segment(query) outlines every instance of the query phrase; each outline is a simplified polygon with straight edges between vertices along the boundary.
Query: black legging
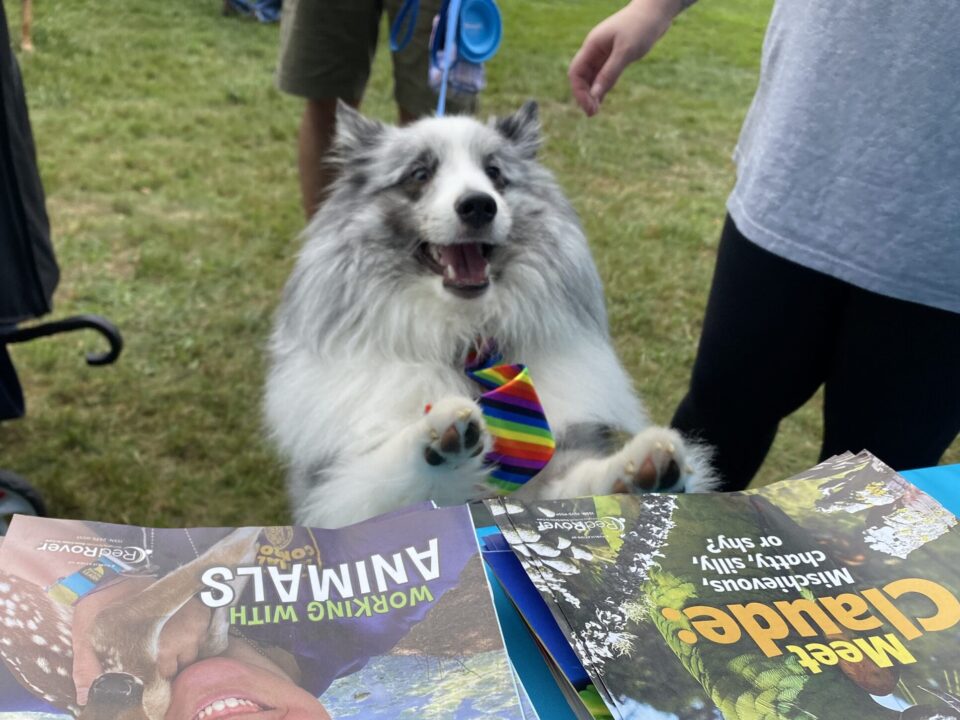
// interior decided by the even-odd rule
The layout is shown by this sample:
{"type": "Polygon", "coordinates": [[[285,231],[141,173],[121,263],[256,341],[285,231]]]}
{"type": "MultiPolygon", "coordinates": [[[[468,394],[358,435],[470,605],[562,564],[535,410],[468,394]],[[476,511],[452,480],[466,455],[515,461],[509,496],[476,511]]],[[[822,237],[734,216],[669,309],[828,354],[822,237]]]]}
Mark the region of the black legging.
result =
{"type": "Polygon", "coordinates": [[[841,452],[868,449],[897,470],[935,465],[960,430],[960,314],[878,295],[784,259],[757,246],[742,235],[728,215],[723,233],[690,388],[671,422],[681,432],[712,445],[723,491],[745,489],[763,462],[782,419],[803,405],[821,385],[825,385],[822,459],[841,452]]]}

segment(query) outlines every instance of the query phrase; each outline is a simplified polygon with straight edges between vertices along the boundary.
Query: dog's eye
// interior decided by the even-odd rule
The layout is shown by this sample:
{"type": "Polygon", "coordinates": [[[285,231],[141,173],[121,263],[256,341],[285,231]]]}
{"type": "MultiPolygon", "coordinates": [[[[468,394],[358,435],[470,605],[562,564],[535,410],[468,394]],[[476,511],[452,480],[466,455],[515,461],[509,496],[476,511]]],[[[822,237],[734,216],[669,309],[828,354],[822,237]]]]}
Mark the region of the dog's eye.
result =
{"type": "Polygon", "coordinates": [[[426,182],[429,178],[430,174],[427,168],[423,166],[417,166],[411,170],[409,177],[410,179],[421,183],[426,182]]]}
{"type": "Polygon", "coordinates": [[[492,164],[488,164],[485,168],[485,172],[489,179],[495,183],[502,181],[502,173],[499,167],[492,164]]]}

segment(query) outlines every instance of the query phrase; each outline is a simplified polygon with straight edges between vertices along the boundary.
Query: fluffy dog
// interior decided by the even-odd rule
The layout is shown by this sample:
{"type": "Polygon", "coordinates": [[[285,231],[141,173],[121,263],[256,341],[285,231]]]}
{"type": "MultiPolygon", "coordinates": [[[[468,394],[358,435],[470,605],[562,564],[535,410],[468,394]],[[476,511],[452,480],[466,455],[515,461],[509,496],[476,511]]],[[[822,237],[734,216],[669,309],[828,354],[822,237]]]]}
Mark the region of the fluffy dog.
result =
{"type": "Polygon", "coordinates": [[[467,117],[430,118],[401,129],[366,119],[342,103],[338,110],[335,157],[340,173],[327,200],[305,230],[305,243],[285,290],[272,336],[265,405],[268,428],[289,464],[288,486],[296,522],[323,527],[342,526],[420,500],[452,504],[491,494],[482,454],[491,444],[476,402],[477,386],[463,373],[465,355],[480,341],[495,340],[506,362],[527,364],[558,445],[551,462],[518,492],[535,497],[552,498],[640,491],[697,491],[710,486],[703,453],[668,428],[652,427],[611,344],[601,283],[577,216],[552,176],[536,159],[541,137],[536,105],[529,102],[513,115],[484,124],[467,117]]]}

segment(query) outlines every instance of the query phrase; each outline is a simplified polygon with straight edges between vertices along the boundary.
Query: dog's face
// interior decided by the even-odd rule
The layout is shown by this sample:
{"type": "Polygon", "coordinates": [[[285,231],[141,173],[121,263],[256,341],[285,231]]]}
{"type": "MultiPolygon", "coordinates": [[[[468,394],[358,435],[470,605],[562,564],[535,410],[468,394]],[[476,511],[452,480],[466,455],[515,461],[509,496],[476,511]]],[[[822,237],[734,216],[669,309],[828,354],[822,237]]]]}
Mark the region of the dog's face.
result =
{"type": "Polygon", "coordinates": [[[439,285],[447,294],[471,301],[486,295],[510,258],[515,215],[530,197],[523,189],[533,169],[540,134],[535,103],[527,103],[517,114],[485,125],[466,117],[425,119],[407,128],[388,127],[364,118],[343,104],[338,111],[337,149],[342,175],[340,189],[362,198],[368,212],[375,211],[390,230],[389,242],[377,244],[392,268],[407,275],[410,280],[439,285]]]}
{"type": "Polygon", "coordinates": [[[406,151],[415,150],[415,157],[406,161],[399,187],[402,204],[408,206],[399,213],[408,213],[419,236],[417,258],[423,268],[441,277],[442,288],[460,298],[475,298],[486,292],[490,284],[490,266],[509,239],[512,223],[508,171],[515,175],[522,160],[500,134],[469,121],[452,122],[426,121],[413,132],[404,134],[413,145],[406,151]]]}
{"type": "Polygon", "coordinates": [[[294,337],[308,341],[319,352],[382,352],[394,357],[447,361],[479,337],[495,337],[501,348],[543,347],[557,337],[607,332],[602,288],[578,219],[550,172],[536,160],[541,134],[535,103],[528,103],[514,114],[482,123],[470,117],[427,118],[400,129],[369,120],[343,104],[338,109],[338,128],[333,159],[339,173],[330,194],[306,230],[304,247],[287,287],[274,338],[281,344],[294,337]]]}

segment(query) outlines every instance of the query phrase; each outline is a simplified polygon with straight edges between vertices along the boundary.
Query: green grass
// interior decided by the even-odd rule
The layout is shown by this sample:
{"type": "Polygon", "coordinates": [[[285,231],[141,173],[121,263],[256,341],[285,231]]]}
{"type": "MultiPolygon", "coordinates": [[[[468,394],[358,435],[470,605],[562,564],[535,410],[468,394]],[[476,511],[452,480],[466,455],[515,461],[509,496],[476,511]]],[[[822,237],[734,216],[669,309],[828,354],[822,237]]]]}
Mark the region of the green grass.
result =
{"type": "MultiPolygon", "coordinates": [[[[56,297],[56,315],[98,311],[117,322],[128,343],[119,365],[103,369],[85,367],[81,353],[93,344],[90,336],[69,336],[18,346],[13,352],[29,398],[28,418],[0,427],[0,465],[24,474],[40,487],[56,515],[161,525],[281,522],[287,517],[281,467],[262,437],[259,412],[265,341],[278,295],[296,252],[301,224],[294,148],[301,104],[272,87],[278,29],[221,17],[217,0],[173,0],[163,3],[45,0],[35,5],[35,54],[21,58],[63,279],[56,297]]],[[[628,71],[598,117],[589,121],[574,108],[567,89],[566,66],[589,27],[619,6],[612,0],[505,0],[505,45],[490,67],[490,85],[483,97],[483,113],[513,110],[526,97],[539,99],[548,140],[544,155],[582,215],[604,280],[616,344],[657,420],[666,423],[683,393],[692,363],[732,171],[729,155],[756,82],[757,60],[771,0],[732,0],[700,4],[684,15],[650,57],[628,71]]],[[[768,482],[813,464],[820,444],[819,399],[786,421],[758,481],[768,482]]],[[[389,58],[381,47],[364,110],[382,118],[393,118],[389,58]]],[[[9,2],[11,27],[17,28],[19,3],[9,2]]]]}

